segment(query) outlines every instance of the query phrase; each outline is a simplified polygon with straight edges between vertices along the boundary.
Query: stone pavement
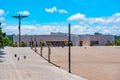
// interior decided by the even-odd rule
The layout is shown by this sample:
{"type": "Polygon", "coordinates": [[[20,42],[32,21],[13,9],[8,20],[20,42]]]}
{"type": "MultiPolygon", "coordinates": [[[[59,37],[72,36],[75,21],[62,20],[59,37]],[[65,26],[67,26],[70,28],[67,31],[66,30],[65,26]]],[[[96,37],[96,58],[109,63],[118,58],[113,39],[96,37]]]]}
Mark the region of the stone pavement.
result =
{"type": "Polygon", "coordinates": [[[88,80],[86,79],[85,79],[79,76],[73,75],[75,74],[70,74],[66,71],[65,71],[60,68],[56,67],[49,63],[37,54],[34,52],[29,48],[19,48],[5,47],[5,49],[0,49],[0,80],[88,80]],[[24,56],[26,56],[26,59],[24,59],[24,56]],[[15,56],[16,53],[16,58],[15,56]]]}

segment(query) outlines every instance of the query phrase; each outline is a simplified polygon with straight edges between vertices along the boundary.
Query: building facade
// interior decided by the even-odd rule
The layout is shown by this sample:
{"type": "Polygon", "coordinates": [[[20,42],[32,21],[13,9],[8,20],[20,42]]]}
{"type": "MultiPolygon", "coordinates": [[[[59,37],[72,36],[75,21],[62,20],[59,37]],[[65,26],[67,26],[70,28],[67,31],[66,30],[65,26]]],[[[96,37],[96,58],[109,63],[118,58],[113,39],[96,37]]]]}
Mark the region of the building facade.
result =
{"type": "MultiPolygon", "coordinates": [[[[52,45],[50,46],[67,46],[68,44],[68,35],[61,33],[63,34],[59,33],[53,33],[50,35],[22,35],[21,38],[21,43],[22,41],[24,42],[28,45],[26,46],[30,46],[32,42],[33,43],[36,43],[38,46],[40,43],[41,42],[45,43],[46,46],[48,43],[52,45]]],[[[114,43],[114,36],[112,35],[71,35],[71,45],[76,46],[105,46],[105,44],[109,42],[114,43]]],[[[19,39],[18,35],[14,35],[13,38],[13,42],[17,44],[18,46],[19,44],[19,39]]]]}

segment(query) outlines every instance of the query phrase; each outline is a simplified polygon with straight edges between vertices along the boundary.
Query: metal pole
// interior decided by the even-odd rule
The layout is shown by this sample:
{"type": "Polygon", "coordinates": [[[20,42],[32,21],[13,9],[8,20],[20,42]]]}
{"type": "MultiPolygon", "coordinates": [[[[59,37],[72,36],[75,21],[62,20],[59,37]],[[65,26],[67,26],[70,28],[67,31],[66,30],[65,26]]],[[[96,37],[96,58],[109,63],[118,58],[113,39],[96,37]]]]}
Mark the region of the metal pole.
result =
{"type": "Polygon", "coordinates": [[[31,35],[31,40],[30,45],[32,50],[33,42],[32,37],[31,35]]]}
{"type": "Polygon", "coordinates": [[[48,62],[50,62],[50,58],[51,52],[50,44],[48,44],[48,62]]]}
{"type": "Polygon", "coordinates": [[[69,48],[69,58],[68,56],[69,60],[69,73],[71,73],[71,34],[70,23],[68,24],[68,28],[69,32],[68,30],[69,34],[68,44],[69,48]]]}
{"type": "Polygon", "coordinates": [[[42,42],[40,42],[40,48],[41,46],[40,52],[42,57],[42,53],[43,47],[42,42]]]}
{"type": "Polygon", "coordinates": [[[21,30],[20,26],[21,26],[20,14],[19,15],[19,19],[18,17],[19,21],[19,28],[18,26],[19,30],[19,46],[20,48],[21,40],[21,30]]]}
{"type": "Polygon", "coordinates": [[[37,52],[37,42],[35,37],[35,52],[37,52]]]}

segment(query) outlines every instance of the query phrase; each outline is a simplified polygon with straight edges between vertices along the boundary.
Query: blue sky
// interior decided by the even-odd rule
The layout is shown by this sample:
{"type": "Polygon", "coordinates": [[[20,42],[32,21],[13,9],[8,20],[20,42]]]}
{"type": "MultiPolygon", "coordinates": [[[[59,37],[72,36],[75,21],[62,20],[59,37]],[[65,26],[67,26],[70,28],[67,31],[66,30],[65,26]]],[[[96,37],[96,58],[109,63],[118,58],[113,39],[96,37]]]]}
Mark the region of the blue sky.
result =
{"type": "Polygon", "coordinates": [[[92,34],[95,32],[99,32],[105,34],[107,34],[120,35],[120,4],[119,6],[120,0],[28,0],[30,1],[26,0],[0,0],[1,5],[0,6],[0,22],[2,22],[2,26],[1,26],[4,32],[5,32],[8,34],[18,34],[18,20],[11,17],[11,16],[20,14],[22,15],[26,15],[29,17],[22,20],[22,24],[21,28],[22,30],[22,34],[50,34],[50,32],[62,32],[66,33],[67,31],[67,27],[68,23],[71,23],[72,33],[75,34],[92,34]]]}

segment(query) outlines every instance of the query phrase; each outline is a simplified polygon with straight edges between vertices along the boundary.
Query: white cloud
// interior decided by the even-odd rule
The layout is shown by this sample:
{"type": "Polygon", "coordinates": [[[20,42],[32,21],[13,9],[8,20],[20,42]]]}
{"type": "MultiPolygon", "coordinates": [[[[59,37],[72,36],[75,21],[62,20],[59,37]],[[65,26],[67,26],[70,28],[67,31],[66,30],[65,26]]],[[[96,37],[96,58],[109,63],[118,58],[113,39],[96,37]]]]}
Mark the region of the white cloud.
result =
{"type": "Polygon", "coordinates": [[[29,11],[19,11],[18,14],[25,15],[30,15],[29,11]]]}
{"type": "Polygon", "coordinates": [[[46,8],[45,11],[51,13],[53,13],[57,11],[57,8],[55,6],[51,8],[46,8]]]}
{"type": "Polygon", "coordinates": [[[0,22],[2,23],[1,26],[2,28],[4,26],[5,16],[4,18],[5,14],[5,13],[3,9],[0,9],[0,22]]]}
{"type": "Polygon", "coordinates": [[[69,19],[66,20],[71,21],[79,21],[80,24],[96,24],[103,25],[107,25],[111,24],[111,25],[115,24],[119,24],[120,22],[120,13],[116,13],[111,16],[101,17],[86,17],[86,15],[85,14],[77,13],[73,15],[67,18],[69,19]]]}
{"type": "MultiPolygon", "coordinates": [[[[37,34],[43,34],[41,35],[46,34],[50,34],[52,32],[59,32],[68,33],[68,28],[67,26],[55,25],[57,26],[53,25],[45,25],[38,24],[34,25],[22,25],[21,28],[21,32],[22,36],[24,34],[29,34],[27,35],[34,34],[32,35],[37,34]]],[[[78,24],[76,25],[72,25],[71,28],[71,33],[74,34],[94,34],[95,32],[99,32],[105,34],[107,34],[120,35],[119,31],[120,29],[120,27],[115,25],[113,26],[99,26],[93,27],[90,25],[85,25],[83,26],[82,24],[82,26],[78,24]]],[[[18,34],[18,25],[13,26],[13,25],[8,26],[7,24],[4,28],[3,26],[3,31],[7,33],[8,34],[18,34]]]]}
{"type": "Polygon", "coordinates": [[[8,25],[10,26],[6,26],[2,28],[4,33],[5,32],[8,34],[17,34],[18,32],[18,26],[8,25]]]}
{"type": "Polygon", "coordinates": [[[94,24],[95,23],[105,23],[105,19],[101,18],[89,18],[89,20],[88,18],[89,22],[94,24]]]}
{"type": "Polygon", "coordinates": [[[68,14],[68,12],[66,10],[62,9],[58,9],[54,6],[51,8],[45,8],[45,11],[49,13],[53,13],[56,12],[64,14],[68,14]]]}
{"type": "Polygon", "coordinates": [[[78,13],[76,14],[75,14],[69,17],[68,19],[69,21],[78,20],[85,20],[86,18],[84,14],[78,13]]]}
{"type": "Polygon", "coordinates": [[[72,32],[72,33],[76,34],[77,33],[81,33],[82,32],[83,34],[84,28],[84,27],[79,25],[75,25],[71,28],[72,32]]]}
{"type": "MultiPolygon", "coordinates": [[[[71,30],[72,34],[94,34],[95,32],[99,32],[103,34],[107,34],[120,35],[119,31],[120,29],[120,18],[119,13],[116,13],[111,16],[103,17],[90,17],[90,18],[85,16],[84,14],[77,13],[77,14],[68,18],[68,20],[76,21],[76,19],[78,23],[75,23],[71,25],[71,30]]],[[[35,25],[22,25],[21,28],[21,33],[24,34],[50,34],[52,32],[60,32],[67,33],[68,31],[68,27],[66,23],[62,24],[58,23],[47,23],[40,25],[42,24],[38,24],[37,21],[35,25]]],[[[18,25],[16,26],[8,26],[6,23],[5,26],[3,28],[4,32],[6,32],[8,34],[18,34],[18,25]]]]}
{"type": "MultiPolygon", "coordinates": [[[[65,26],[58,26],[44,25],[36,24],[36,26],[34,25],[22,25],[21,28],[21,32],[22,36],[24,34],[34,34],[32,35],[37,34],[50,34],[52,32],[67,32],[67,27],[65,26]]],[[[18,25],[12,26],[14,25],[9,25],[11,26],[7,26],[3,27],[3,31],[7,33],[8,34],[18,34],[18,25]]]]}
{"type": "Polygon", "coordinates": [[[6,19],[4,17],[0,17],[0,21],[4,21],[6,19]]]}
{"type": "Polygon", "coordinates": [[[2,23],[1,26],[3,27],[8,25],[6,23],[2,23]]]}
{"type": "Polygon", "coordinates": [[[0,15],[1,17],[4,13],[4,10],[2,9],[0,9],[0,15]]]}
{"type": "Polygon", "coordinates": [[[61,9],[57,11],[60,13],[67,14],[69,13],[65,10],[61,9]]]}
{"type": "Polygon", "coordinates": [[[120,16],[120,13],[116,13],[112,16],[120,16]]]}
{"type": "Polygon", "coordinates": [[[23,25],[22,28],[24,30],[37,30],[37,28],[33,25],[23,25]]]}

